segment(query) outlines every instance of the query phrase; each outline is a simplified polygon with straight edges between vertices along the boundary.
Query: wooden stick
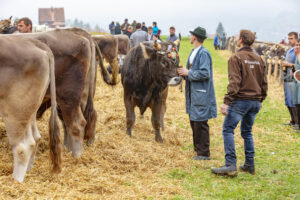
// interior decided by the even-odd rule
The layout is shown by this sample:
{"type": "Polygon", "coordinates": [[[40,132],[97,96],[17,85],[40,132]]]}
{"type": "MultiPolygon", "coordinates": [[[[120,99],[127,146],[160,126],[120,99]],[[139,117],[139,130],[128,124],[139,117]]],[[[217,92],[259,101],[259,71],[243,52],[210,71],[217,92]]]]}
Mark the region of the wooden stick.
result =
{"type": "Polygon", "coordinates": [[[274,75],[275,79],[278,79],[278,72],[279,68],[278,70],[279,64],[279,59],[277,55],[275,58],[275,64],[274,75]]]}

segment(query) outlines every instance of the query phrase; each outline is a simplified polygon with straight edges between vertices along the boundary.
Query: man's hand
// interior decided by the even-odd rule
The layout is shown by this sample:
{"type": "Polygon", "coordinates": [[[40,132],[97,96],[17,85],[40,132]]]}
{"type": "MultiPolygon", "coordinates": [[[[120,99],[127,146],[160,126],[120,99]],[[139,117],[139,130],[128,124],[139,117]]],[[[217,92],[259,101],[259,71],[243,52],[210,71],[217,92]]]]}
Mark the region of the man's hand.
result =
{"type": "Polygon", "coordinates": [[[227,115],[228,114],[227,110],[228,112],[228,108],[229,106],[225,104],[222,104],[221,107],[221,112],[223,115],[227,115]]]}
{"type": "Polygon", "coordinates": [[[281,64],[282,67],[293,67],[293,63],[290,63],[286,61],[282,61],[281,64]]]}
{"type": "Polygon", "coordinates": [[[189,70],[187,68],[181,67],[176,69],[178,70],[177,71],[180,76],[188,76],[188,74],[189,70]]]}

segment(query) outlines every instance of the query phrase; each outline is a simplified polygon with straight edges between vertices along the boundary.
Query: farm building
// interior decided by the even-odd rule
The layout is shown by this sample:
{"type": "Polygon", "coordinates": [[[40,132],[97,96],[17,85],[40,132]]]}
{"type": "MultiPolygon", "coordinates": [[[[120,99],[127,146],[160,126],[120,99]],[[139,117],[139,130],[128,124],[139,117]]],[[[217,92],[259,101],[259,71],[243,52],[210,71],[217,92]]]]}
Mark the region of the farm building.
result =
{"type": "Polygon", "coordinates": [[[65,19],[64,8],[56,8],[50,7],[52,8],[39,8],[39,25],[46,25],[50,27],[50,28],[61,27],[65,27],[65,19]]]}

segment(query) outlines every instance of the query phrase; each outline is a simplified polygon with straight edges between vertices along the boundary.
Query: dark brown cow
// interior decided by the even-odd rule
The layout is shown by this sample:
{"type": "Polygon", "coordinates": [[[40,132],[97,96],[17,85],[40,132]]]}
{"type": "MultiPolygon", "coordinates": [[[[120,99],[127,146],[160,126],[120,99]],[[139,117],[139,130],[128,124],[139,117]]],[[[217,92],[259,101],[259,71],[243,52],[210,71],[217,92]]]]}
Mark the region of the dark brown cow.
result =
{"type": "Polygon", "coordinates": [[[31,169],[33,163],[38,141],[41,137],[36,124],[36,114],[38,109],[41,104],[47,89],[49,85],[49,97],[51,97],[51,105],[52,107],[49,125],[50,147],[51,156],[53,164],[53,170],[57,172],[61,171],[61,144],[59,134],[59,129],[57,119],[55,86],[54,65],[54,58],[50,49],[44,44],[36,40],[23,38],[10,35],[6,36],[2,35],[0,38],[0,65],[0,115],[4,121],[9,141],[12,147],[14,161],[13,178],[18,181],[22,182],[27,171],[31,169]]]}
{"type": "Polygon", "coordinates": [[[167,49],[168,43],[165,48],[159,47],[159,44],[155,43],[152,46],[151,43],[141,43],[141,44],[131,49],[126,57],[124,61],[124,65],[121,70],[121,76],[124,89],[124,101],[126,109],[127,129],[127,134],[131,136],[132,129],[135,121],[135,115],[134,110],[135,106],[138,106],[142,115],[149,106],[152,111],[151,121],[155,132],[155,140],[158,142],[163,142],[160,132],[160,128],[163,124],[163,119],[166,107],[165,105],[168,89],[168,85],[178,85],[181,81],[181,77],[178,76],[177,69],[179,62],[179,57],[173,60],[168,57],[168,52],[161,49],[167,49]]]}
{"type": "MultiPolygon", "coordinates": [[[[64,144],[71,150],[74,157],[79,157],[82,152],[82,146],[83,138],[87,139],[89,145],[94,141],[95,133],[95,127],[97,115],[93,105],[93,97],[95,93],[96,75],[96,58],[95,45],[93,40],[89,34],[81,29],[75,28],[71,29],[57,29],[53,31],[31,34],[20,34],[19,37],[25,37],[37,39],[47,44],[54,54],[55,62],[56,88],[59,113],[62,120],[65,132],[64,144]]],[[[50,105],[50,99],[49,92],[48,90],[42,105],[38,112],[38,117],[41,117],[43,113],[50,105]]],[[[106,70],[101,62],[101,72],[106,83],[111,84],[116,84],[116,77],[110,78],[106,70]]],[[[102,59],[100,52],[97,53],[101,61],[102,59]]]]}

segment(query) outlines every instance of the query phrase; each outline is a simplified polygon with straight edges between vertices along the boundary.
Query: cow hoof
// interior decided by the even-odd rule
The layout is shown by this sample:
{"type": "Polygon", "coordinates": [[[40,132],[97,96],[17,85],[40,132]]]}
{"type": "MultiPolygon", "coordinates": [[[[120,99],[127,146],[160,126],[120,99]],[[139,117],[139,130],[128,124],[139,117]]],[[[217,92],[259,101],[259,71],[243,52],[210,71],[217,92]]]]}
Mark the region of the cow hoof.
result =
{"type": "Polygon", "coordinates": [[[161,136],[156,136],[155,139],[155,141],[159,143],[163,143],[163,140],[161,136]]]}
{"type": "Polygon", "coordinates": [[[87,142],[87,146],[90,146],[94,143],[95,139],[96,138],[91,138],[93,139],[88,139],[87,142]]]}
{"type": "Polygon", "coordinates": [[[128,135],[131,137],[132,136],[131,131],[127,130],[126,133],[128,135]]]}

